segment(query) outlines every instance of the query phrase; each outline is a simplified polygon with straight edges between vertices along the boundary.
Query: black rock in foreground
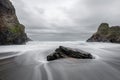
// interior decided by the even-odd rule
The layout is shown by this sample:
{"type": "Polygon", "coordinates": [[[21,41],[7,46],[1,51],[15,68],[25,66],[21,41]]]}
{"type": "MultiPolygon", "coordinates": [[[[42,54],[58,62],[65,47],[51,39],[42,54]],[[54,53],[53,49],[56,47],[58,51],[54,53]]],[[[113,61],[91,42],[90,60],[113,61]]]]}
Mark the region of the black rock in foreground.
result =
{"type": "Polygon", "coordinates": [[[21,44],[27,42],[25,41],[29,41],[28,40],[27,36],[25,32],[25,28],[24,25],[20,24],[17,18],[15,11],[15,9],[10,1],[11,0],[0,0],[0,45],[4,45],[17,44],[21,44]]]}
{"type": "Polygon", "coordinates": [[[102,23],[99,27],[97,32],[93,34],[93,36],[88,39],[87,42],[107,42],[116,43],[120,43],[120,26],[115,26],[109,27],[109,24],[107,23],[102,23]]]}
{"type": "Polygon", "coordinates": [[[83,59],[93,59],[93,57],[90,53],[80,50],[78,50],[66,47],[60,46],[60,47],[56,49],[54,53],[47,56],[47,61],[58,60],[56,59],[65,58],[70,58],[83,59]]]}

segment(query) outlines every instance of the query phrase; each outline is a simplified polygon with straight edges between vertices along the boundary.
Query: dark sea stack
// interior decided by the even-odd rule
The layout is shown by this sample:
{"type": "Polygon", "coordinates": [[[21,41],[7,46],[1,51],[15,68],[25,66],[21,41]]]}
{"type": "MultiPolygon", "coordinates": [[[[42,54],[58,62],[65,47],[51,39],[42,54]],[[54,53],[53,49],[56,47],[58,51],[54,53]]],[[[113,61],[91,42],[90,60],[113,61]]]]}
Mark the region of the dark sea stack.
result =
{"type": "Polygon", "coordinates": [[[56,49],[55,52],[47,56],[47,61],[51,61],[63,58],[70,58],[83,59],[93,59],[93,57],[90,53],[80,50],[70,48],[62,46],[58,46],[60,47],[56,49]]]}
{"type": "Polygon", "coordinates": [[[109,27],[109,24],[107,23],[102,23],[99,27],[97,32],[92,35],[92,37],[91,37],[86,41],[89,42],[107,42],[116,43],[120,43],[120,26],[115,26],[109,27]]]}
{"type": "Polygon", "coordinates": [[[25,34],[25,29],[24,25],[20,24],[17,18],[15,11],[15,9],[10,1],[11,0],[0,0],[0,45],[4,45],[17,44],[21,44],[25,43],[28,39],[26,33],[25,34]]]}

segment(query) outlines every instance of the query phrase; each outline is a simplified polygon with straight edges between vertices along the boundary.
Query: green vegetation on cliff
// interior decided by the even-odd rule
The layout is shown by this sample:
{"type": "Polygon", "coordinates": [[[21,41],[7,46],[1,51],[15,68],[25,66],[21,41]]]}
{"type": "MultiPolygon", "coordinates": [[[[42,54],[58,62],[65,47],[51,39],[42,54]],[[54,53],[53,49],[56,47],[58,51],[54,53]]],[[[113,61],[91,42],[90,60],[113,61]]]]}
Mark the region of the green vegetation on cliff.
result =
{"type": "Polygon", "coordinates": [[[20,33],[24,32],[24,26],[20,24],[16,24],[10,27],[9,28],[10,32],[15,33],[20,33]]]}
{"type": "Polygon", "coordinates": [[[109,24],[105,23],[103,23],[99,26],[98,30],[97,34],[98,32],[98,34],[107,35],[109,31],[109,24]]]}

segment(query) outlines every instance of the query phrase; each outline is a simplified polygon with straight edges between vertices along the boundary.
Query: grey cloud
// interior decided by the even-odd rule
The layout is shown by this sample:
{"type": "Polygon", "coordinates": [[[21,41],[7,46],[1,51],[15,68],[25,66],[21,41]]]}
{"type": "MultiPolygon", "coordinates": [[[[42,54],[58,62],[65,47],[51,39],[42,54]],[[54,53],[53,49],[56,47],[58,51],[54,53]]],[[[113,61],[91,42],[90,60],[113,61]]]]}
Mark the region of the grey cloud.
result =
{"type": "Polygon", "coordinates": [[[42,33],[63,33],[84,33],[91,33],[95,32],[100,23],[105,22],[106,22],[110,23],[111,27],[113,25],[120,25],[120,10],[119,12],[120,5],[120,1],[118,0],[15,0],[11,1],[13,2],[16,8],[18,17],[19,17],[20,22],[21,22],[27,26],[27,31],[30,33],[31,30],[34,30],[31,32],[42,33]]]}

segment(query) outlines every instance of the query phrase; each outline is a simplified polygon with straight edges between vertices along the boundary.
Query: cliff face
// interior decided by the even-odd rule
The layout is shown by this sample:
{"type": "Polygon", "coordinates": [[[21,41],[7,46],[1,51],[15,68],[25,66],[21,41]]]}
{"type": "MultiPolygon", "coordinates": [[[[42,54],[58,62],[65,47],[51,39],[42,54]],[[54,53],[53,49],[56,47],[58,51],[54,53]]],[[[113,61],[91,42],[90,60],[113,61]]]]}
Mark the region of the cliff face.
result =
{"type": "Polygon", "coordinates": [[[25,28],[24,25],[20,24],[17,18],[15,11],[15,9],[10,1],[11,0],[0,0],[0,45],[4,45],[15,44],[21,44],[26,42],[28,38],[27,37],[25,32],[25,28]]]}
{"type": "Polygon", "coordinates": [[[94,35],[87,40],[89,42],[109,42],[116,43],[120,43],[120,26],[115,26],[109,27],[109,24],[105,23],[102,23],[99,27],[97,32],[94,34],[92,34],[94,35]]]}

